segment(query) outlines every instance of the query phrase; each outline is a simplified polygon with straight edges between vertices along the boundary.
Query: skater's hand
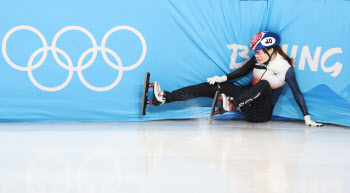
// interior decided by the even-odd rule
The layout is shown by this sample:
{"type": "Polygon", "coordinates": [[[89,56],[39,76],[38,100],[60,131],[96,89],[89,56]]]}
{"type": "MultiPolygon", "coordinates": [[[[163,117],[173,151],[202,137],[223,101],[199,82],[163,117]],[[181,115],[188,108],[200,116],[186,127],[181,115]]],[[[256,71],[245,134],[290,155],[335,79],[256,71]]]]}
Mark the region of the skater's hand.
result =
{"type": "Polygon", "coordinates": [[[216,83],[221,83],[227,81],[227,77],[226,75],[224,76],[220,76],[222,77],[216,76],[215,76],[211,78],[207,78],[207,82],[212,85],[214,85],[216,83]]]}
{"type": "Polygon", "coordinates": [[[321,123],[319,123],[312,121],[310,116],[309,115],[305,115],[307,116],[304,116],[305,123],[307,126],[311,126],[320,127],[324,125],[321,123]]]}

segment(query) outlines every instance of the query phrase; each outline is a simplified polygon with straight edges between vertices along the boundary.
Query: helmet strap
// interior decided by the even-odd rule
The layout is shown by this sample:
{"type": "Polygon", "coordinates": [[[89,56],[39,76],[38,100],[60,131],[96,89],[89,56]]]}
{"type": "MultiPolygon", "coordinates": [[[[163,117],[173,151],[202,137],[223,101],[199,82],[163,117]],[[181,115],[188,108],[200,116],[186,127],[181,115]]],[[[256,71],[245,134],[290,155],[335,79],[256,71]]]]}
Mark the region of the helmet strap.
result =
{"type": "Polygon", "coordinates": [[[263,48],[264,53],[266,53],[269,57],[269,59],[263,64],[267,65],[268,65],[268,64],[270,61],[272,57],[273,56],[269,54],[266,48],[263,48]]]}

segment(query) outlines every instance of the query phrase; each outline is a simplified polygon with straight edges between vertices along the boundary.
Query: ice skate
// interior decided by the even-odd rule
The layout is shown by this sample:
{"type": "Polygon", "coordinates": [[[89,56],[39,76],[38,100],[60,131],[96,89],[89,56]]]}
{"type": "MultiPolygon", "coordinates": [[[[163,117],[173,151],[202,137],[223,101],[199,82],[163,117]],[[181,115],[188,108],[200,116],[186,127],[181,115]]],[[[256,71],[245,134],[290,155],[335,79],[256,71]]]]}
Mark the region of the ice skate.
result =
{"type": "Polygon", "coordinates": [[[148,99],[148,94],[149,88],[153,88],[153,83],[150,84],[149,82],[150,78],[150,74],[151,73],[147,72],[146,71],[145,76],[143,90],[142,98],[141,111],[141,115],[146,115],[146,111],[147,105],[152,104],[153,100],[152,99],[148,99]]]}
{"type": "Polygon", "coordinates": [[[231,112],[234,107],[234,105],[232,105],[232,104],[228,99],[224,93],[222,93],[218,98],[219,107],[218,110],[215,111],[215,115],[220,114],[220,115],[225,113],[227,112],[231,112]]]}
{"type": "Polygon", "coordinates": [[[153,94],[154,92],[153,104],[154,106],[158,106],[164,104],[166,100],[164,96],[165,96],[165,95],[164,91],[160,88],[159,84],[156,80],[153,84],[153,94]]]}
{"type": "Polygon", "coordinates": [[[141,111],[141,115],[146,115],[146,113],[147,105],[151,105],[158,106],[165,103],[166,99],[164,96],[166,95],[164,91],[160,88],[159,83],[155,81],[154,83],[150,83],[150,73],[148,72],[146,72],[144,82],[142,98],[141,111]],[[149,89],[153,89],[153,99],[148,99],[148,95],[149,89]]]}

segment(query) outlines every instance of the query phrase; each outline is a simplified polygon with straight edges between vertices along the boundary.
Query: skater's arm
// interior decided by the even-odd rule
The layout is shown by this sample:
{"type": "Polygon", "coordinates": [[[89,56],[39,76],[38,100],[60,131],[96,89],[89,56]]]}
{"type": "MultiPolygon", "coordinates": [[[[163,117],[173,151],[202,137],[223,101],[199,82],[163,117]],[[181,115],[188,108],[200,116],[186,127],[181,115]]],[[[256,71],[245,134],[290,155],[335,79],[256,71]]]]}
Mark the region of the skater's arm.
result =
{"type": "Polygon", "coordinates": [[[289,85],[291,89],[295,99],[297,102],[304,116],[305,124],[308,126],[314,126],[318,127],[323,126],[323,124],[312,121],[310,116],[308,113],[304,98],[300,90],[296,80],[295,75],[293,68],[290,67],[287,72],[286,75],[285,81],[286,79],[286,81],[289,85]]]}
{"type": "Polygon", "coordinates": [[[300,90],[296,80],[295,75],[293,68],[290,67],[287,72],[286,75],[285,79],[288,84],[290,87],[292,91],[294,97],[296,101],[304,116],[308,115],[308,113],[304,98],[300,90]]]}
{"type": "Polygon", "coordinates": [[[231,72],[231,73],[226,75],[227,79],[227,80],[231,80],[234,79],[239,78],[246,75],[254,69],[254,66],[256,62],[256,59],[254,55],[247,63],[240,68],[235,71],[231,72]]]}

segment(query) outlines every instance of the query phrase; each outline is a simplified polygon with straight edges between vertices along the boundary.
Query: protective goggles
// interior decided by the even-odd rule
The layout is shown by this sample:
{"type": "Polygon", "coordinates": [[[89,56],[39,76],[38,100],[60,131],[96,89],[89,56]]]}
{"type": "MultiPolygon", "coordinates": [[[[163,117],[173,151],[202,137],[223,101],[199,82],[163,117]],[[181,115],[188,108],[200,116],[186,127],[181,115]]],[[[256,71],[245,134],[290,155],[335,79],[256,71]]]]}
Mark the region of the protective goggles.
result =
{"type": "Polygon", "coordinates": [[[259,50],[254,50],[254,54],[257,55],[261,55],[266,53],[261,49],[259,50]]]}

